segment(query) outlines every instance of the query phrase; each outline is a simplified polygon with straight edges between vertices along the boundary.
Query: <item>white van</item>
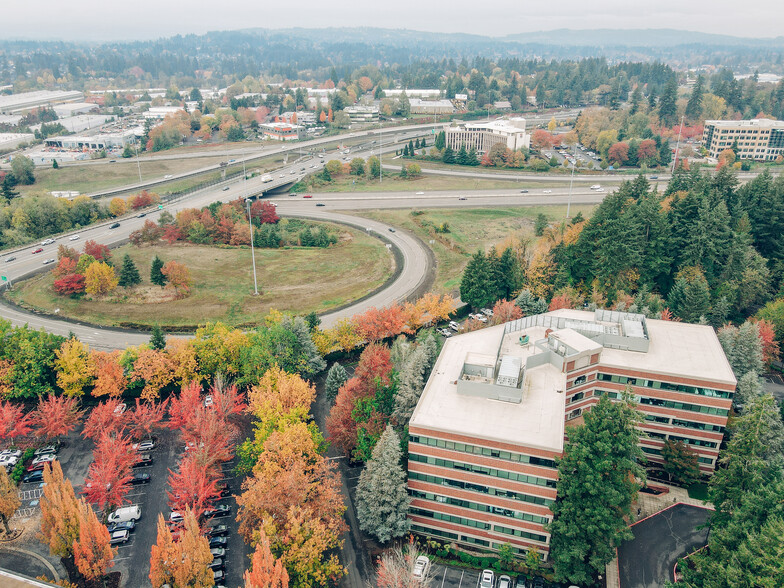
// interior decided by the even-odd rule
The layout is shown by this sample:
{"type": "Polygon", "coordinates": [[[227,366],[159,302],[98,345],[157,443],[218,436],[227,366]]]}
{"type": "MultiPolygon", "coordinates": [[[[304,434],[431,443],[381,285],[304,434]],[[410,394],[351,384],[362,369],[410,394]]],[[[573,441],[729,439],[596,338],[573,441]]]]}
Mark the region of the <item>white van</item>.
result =
{"type": "Polygon", "coordinates": [[[119,508],[109,515],[107,519],[109,523],[114,523],[132,521],[130,520],[137,521],[141,518],[141,508],[137,505],[130,506],[119,508]]]}

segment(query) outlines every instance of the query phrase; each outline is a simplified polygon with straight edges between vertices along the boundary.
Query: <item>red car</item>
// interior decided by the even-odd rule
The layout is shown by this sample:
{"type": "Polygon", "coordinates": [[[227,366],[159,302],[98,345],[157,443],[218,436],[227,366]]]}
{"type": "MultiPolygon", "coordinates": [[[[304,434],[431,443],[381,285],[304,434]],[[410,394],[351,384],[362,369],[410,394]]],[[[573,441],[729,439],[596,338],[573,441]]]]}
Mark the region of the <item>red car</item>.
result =
{"type": "Polygon", "coordinates": [[[33,254],[37,254],[38,253],[43,252],[43,248],[41,247],[38,248],[32,251],[33,254]]]}
{"type": "Polygon", "coordinates": [[[304,197],[302,198],[312,198],[312,195],[308,194],[306,194],[302,196],[304,197]]]}

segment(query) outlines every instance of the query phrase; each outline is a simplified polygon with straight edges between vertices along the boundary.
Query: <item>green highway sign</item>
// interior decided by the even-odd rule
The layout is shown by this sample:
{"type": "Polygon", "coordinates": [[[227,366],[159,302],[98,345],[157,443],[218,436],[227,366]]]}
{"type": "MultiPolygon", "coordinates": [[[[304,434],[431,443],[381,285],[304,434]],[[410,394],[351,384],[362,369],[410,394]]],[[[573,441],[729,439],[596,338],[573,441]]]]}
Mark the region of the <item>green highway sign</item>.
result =
{"type": "Polygon", "coordinates": [[[1,276],[0,276],[3,282],[4,281],[8,281],[8,280],[7,276],[3,276],[5,275],[1,276]]]}

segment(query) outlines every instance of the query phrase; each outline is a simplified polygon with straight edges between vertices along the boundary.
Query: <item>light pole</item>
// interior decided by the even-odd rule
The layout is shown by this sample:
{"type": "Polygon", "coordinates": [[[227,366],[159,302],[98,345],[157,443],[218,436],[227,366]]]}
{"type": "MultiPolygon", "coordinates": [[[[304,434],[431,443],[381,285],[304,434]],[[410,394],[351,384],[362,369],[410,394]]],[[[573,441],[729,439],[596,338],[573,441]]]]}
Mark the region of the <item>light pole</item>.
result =
{"type": "Polygon", "coordinates": [[[142,182],[142,178],[140,166],[139,156],[138,151],[137,140],[134,140],[134,145],[136,156],[137,165],[140,183],[142,182]]]}
{"type": "Polygon", "coordinates": [[[566,217],[567,221],[570,217],[570,208],[573,182],[576,164],[576,145],[573,145],[572,171],[569,189],[569,193],[568,197],[566,217]]]}
{"type": "Polygon", "coordinates": [[[681,133],[683,126],[684,117],[682,116],[681,122],[679,128],[678,138],[676,144],[675,156],[673,160],[672,170],[671,171],[671,175],[673,175],[677,161],[681,133]]]}
{"type": "Polygon", "coordinates": [[[253,232],[251,213],[250,206],[251,208],[251,199],[247,197],[246,202],[249,222],[250,230],[250,234],[252,257],[252,261],[254,281],[254,296],[259,294],[258,290],[256,269],[255,258],[255,254],[253,232]]]}

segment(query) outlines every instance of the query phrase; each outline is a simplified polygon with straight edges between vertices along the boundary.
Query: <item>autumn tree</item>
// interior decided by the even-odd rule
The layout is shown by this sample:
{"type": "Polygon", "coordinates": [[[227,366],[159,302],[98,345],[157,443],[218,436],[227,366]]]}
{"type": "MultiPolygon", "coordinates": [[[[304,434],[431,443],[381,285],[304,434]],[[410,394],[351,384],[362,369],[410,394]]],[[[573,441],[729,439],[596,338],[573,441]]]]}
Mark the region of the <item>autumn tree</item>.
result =
{"type": "Polygon", "coordinates": [[[86,578],[94,582],[103,579],[108,569],[114,565],[114,560],[117,550],[110,547],[110,535],[107,527],[102,524],[94,512],[85,501],[81,500],[79,506],[79,534],[78,539],[74,541],[73,547],[74,561],[81,574],[86,578]]]}
{"type": "Polygon", "coordinates": [[[0,520],[4,527],[6,535],[10,535],[11,531],[8,525],[10,519],[21,505],[19,497],[19,491],[17,487],[9,477],[5,467],[0,467],[0,520]]]}
{"type": "Polygon", "coordinates": [[[207,508],[212,500],[219,496],[217,488],[218,472],[213,468],[204,468],[198,463],[192,449],[180,463],[178,472],[169,471],[168,484],[170,488],[167,494],[171,511],[181,512],[189,508],[198,519],[207,508]]]}
{"type": "Polygon", "coordinates": [[[137,439],[150,438],[153,431],[158,429],[164,426],[164,420],[169,399],[159,403],[148,401],[143,401],[137,397],[134,409],[126,412],[128,416],[127,423],[127,428],[129,433],[133,439],[137,439]]]}
{"type": "Polygon", "coordinates": [[[64,558],[70,557],[73,553],[73,546],[79,535],[79,504],[70,481],[64,477],[59,461],[56,460],[44,466],[43,477],[44,481],[43,492],[40,503],[41,513],[40,538],[49,548],[51,554],[64,558]]]}
{"type": "Polygon", "coordinates": [[[141,396],[145,401],[152,401],[158,398],[161,390],[171,383],[174,376],[173,364],[165,352],[153,349],[146,345],[140,345],[137,349],[137,356],[133,366],[133,379],[139,380],[145,383],[141,396]]]}
{"type": "Polygon", "coordinates": [[[83,395],[85,387],[90,385],[94,379],[96,367],[87,345],[73,337],[64,342],[56,354],[57,383],[66,395],[79,397],[83,395]]]}
{"type": "Polygon", "coordinates": [[[378,309],[372,307],[361,314],[354,317],[354,322],[358,332],[364,339],[373,342],[400,334],[403,330],[406,324],[406,318],[403,313],[403,308],[396,303],[386,308],[378,309]]]}
{"type": "Polygon", "coordinates": [[[251,558],[251,569],[244,573],[245,588],[289,588],[289,577],[281,559],[276,559],[271,552],[269,539],[263,529],[259,529],[256,547],[251,558]]]}
{"type": "Polygon", "coordinates": [[[169,283],[175,289],[178,298],[186,297],[189,292],[192,284],[192,280],[188,269],[185,265],[175,261],[169,261],[161,268],[161,272],[169,283]]]}
{"type": "Polygon", "coordinates": [[[63,296],[68,295],[81,293],[85,291],[85,278],[82,274],[73,273],[54,280],[53,285],[54,291],[63,296]]]}
{"type": "Polygon", "coordinates": [[[118,349],[111,352],[95,351],[94,349],[91,353],[95,369],[95,379],[92,392],[92,396],[97,397],[106,396],[115,397],[120,397],[126,389],[128,383],[122,366],[119,362],[121,353],[118,349]]]}
{"type": "Polygon", "coordinates": [[[100,296],[107,294],[116,289],[119,280],[116,275],[113,267],[105,263],[96,261],[89,265],[85,273],[85,288],[87,293],[100,296]]]}
{"type": "Polygon", "coordinates": [[[32,422],[38,436],[43,436],[48,440],[68,434],[79,422],[83,416],[85,411],[78,408],[78,399],[74,397],[56,396],[50,393],[48,396],[39,398],[37,407],[32,414],[32,422]]]}
{"type": "Polygon", "coordinates": [[[109,211],[112,216],[116,217],[121,216],[125,213],[127,209],[127,205],[124,199],[118,197],[114,197],[110,202],[109,207],[109,211]]]}
{"type": "Polygon", "coordinates": [[[105,433],[100,437],[93,453],[94,461],[89,467],[83,492],[89,502],[103,509],[106,516],[112,508],[120,507],[125,499],[125,495],[130,491],[131,467],[137,457],[131,447],[129,440],[122,436],[115,436],[105,433]]]}
{"type": "Polygon", "coordinates": [[[89,438],[98,441],[102,436],[106,434],[114,436],[118,434],[123,433],[127,422],[127,412],[122,412],[120,407],[122,403],[119,398],[111,398],[103,402],[100,402],[91,412],[85,422],[81,435],[85,438],[89,438]]]}
{"type": "MultiPolygon", "coordinates": [[[[414,566],[418,557],[424,554],[412,539],[405,545],[398,544],[384,552],[378,559],[376,573],[376,585],[380,588],[415,588],[413,577],[414,566]]],[[[415,580],[420,586],[431,586],[433,566],[429,566],[425,572],[425,577],[415,580]]]]}
{"type": "Polygon", "coordinates": [[[496,325],[508,322],[521,318],[523,315],[522,310],[516,305],[514,301],[502,299],[496,302],[492,309],[493,313],[490,322],[491,325],[496,325]]]}
{"type": "Polygon", "coordinates": [[[171,532],[165,523],[161,514],[158,518],[157,540],[151,551],[149,577],[153,588],[160,588],[167,584],[175,588],[206,588],[214,585],[213,574],[209,566],[213,560],[207,538],[202,534],[195,516],[190,510],[185,510],[183,524],[177,541],[172,538],[171,532]]]}
{"type": "Polygon", "coordinates": [[[409,526],[407,515],[410,500],[407,493],[406,477],[401,465],[401,451],[400,440],[391,425],[388,425],[372,452],[372,456],[361,473],[356,492],[357,514],[361,529],[376,537],[383,544],[394,538],[401,537],[407,532],[409,526]]]}
{"type": "Polygon", "coordinates": [[[28,434],[32,429],[32,414],[25,415],[22,406],[3,399],[0,403],[0,440],[4,441],[28,434]]]}
{"type": "Polygon", "coordinates": [[[84,244],[84,254],[92,256],[97,261],[108,261],[111,257],[111,252],[108,246],[100,244],[93,240],[87,240],[84,244]]]}

